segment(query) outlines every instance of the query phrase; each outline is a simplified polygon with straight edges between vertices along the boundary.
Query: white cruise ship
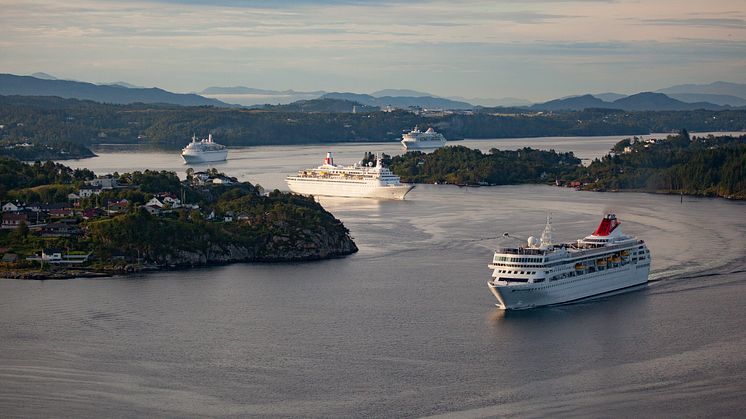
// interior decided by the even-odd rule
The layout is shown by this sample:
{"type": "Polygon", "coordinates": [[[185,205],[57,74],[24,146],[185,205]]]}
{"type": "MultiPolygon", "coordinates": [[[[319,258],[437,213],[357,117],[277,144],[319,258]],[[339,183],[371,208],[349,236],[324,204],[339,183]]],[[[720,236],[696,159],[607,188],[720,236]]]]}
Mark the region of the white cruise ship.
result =
{"type": "Polygon", "coordinates": [[[224,161],[227,159],[228,149],[223,145],[214,142],[210,133],[207,139],[203,139],[197,142],[196,136],[192,136],[192,142],[182,149],[181,156],[187,164],[196,164],[203,163],[224,161]]]}
{"type": "Polygon", "coordinates": [[[494,253],[493,263],[488,266],[493,269],[492,280],[488,281],[489,288],[498,300],[498,307],[505,310],[520,309],[563,303],[603,294],[647,283],[651,259],[650,253],[644,241],[622,234],[619,222],[614,214],[606,214],[593,234],[571,243],[553,244],[550,218],[540,239],[530,236],[526,247],[502,248],[494,253]]]}
{"type": "Polygon", "coordinates": [[[405,149],[409,150],[413,150],[436,149],[445,146],[447,141],[443,135],[434,131],[433,128],[429,128],[424,132],[420,131],[417,125],[414,129],[407,133],[403,134],[401,142],[405,149]]]}
{"type": "Polygon", "coordinates": [[[299,171],[297,175],[287,177],[286,181],[291,191],[307,195],[353,197],[403,200],[405,196],[414,186],[401,184],[399,177],[395,175],[387,168],[383,167],[380,158],[377,159],[375,167],[364,166],[360,164],[349,166],[335,165],[331,153],[327,153],[323,164],[316,168],[299,171]]]}

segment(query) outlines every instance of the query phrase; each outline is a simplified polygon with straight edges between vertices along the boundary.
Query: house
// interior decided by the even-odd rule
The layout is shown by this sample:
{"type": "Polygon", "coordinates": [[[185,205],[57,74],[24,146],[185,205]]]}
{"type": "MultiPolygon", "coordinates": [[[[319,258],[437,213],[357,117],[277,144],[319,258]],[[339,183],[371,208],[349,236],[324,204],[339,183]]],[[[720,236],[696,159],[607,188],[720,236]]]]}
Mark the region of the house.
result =
{"type": "Polygon", "coordinates": [[[2,217],[2,222],[1,229],[15,229],[19,227],[22,223],[28,225],[28,214],[24,212],[3,212],[2,217]]]}
{"type": "Polygon", "coordinates": [[[206,172],[195,172],[193,175],[193,182],[199,185],[203,185],[209,182],[211,179],[210,175],[206,172]]]}
{"type": "Polygon", "coordinates": [[[145,204],[146,208],[148,206],[158,207],[162,209],[165,206],[163,202],[160,201],[157,197],[153,197],[145,204]]]}
{"type": "Polygon", "coordinates": [[[145,205],[144,207],[146,211],[147,211],[152,215],[161,215],[163,212],[163,208],[159,206],[153,205],[145,205]]]}
{"type": "Polygon", "coordinates": [[[171,194],[165,193],[167,194],[160,194],[159,196],[164,204],[169,206],[172,208],[179,208],[181,205],[181,201],[177,198],[171,194]]]}
{"type": "Polygon", "coordinates": [[[112,189],[120,187],[116,178],[110,177],[98,177],[91,180],[86,181],[86,184],[90,186],[97,187],[104,189],[112,189]]]}
{"type": "Polygon", "coordinates": [[[18,255],[14,253],[5,253],[0,261],[0,262],[5,263],[14,263],[18,261],[18,255]]]}
{"type": "Polygon", "coordinates": [[[46,248],[42,250],[41,257],[42,260],[52,263],[62,260],[62,250],[55,248],[46,248]]]}
{"type": "Polygon", "coordinates": [[[237,183],[237,179],[235,178],[231,178],[224,176],[219,176],[212,179],[212,183],[214,184],[227,185],[231,185],[237,183]]]}
{"type": "Polygon", "coordinates": [[[103,215],[103,211],[101,209],[97,208],[90,208],[92,209],[87,209],[83,211],[82,216],[85,220],[87,220],[98,217],[102,215],[103,215]]]}
{"type": "Polygon", "coordinates": [[[110,202],[107,207],[108,209],[108,213],[110,214],[117,213],[126,212],[128,207],[129,203],[126,199],[123,199],[119,201],[110,202]]]}
{"type": "Polygon", "coordinates": [[[79,201],[81,198],[82,197],[78,194],[74,193],[71,193],[67,195],[67,199],[70,201],[79,201]]]}
{"type": "Polygon", "coordinates": [[[62,218],[71,217],[75,214],[71,208],[62,208],[60,209],[52,209],[48,212],[51,218],[58,218],[56,219],[62,218]]]}
{"type": "Polygon", "coordinates": [[[25,258],[28,260],[45,262],[53,264],[81,264],[87,262],[91,255],[91,253],[79,252],[69,252],[64,255],[62,249],[48,248],[42,249],[41,255],[36,255],[25,258]]]}
{"type": "Polygon", "coordinates": [[[41,237],[70,237],[78,235],[82,232],[77,226],[59,222],[48,224],[41,229],[41,237]]]}
{"type": "Polygon", "coordinates": [[[94,195],[99,195],[102,191],[102,187],[98,185],[89,185],[83,187],[79,189],[79,191],[78,195],[82,198],[88,198],[94,195]]]}
{"type": "Polygon", "coordinates": [[[23,209],[23,205],[17,202],[16,203],[10,202],[9,202],[2,206],[2,211],[5,212],[15,212],[19,211],[23,209]]]}

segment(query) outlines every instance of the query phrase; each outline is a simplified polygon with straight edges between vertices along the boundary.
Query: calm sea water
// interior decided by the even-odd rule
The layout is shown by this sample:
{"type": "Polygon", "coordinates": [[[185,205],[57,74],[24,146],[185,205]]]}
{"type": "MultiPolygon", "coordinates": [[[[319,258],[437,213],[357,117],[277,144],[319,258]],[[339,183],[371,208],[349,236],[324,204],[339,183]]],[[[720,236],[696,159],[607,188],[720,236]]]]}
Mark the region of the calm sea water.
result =
{"type": "MultiPolygon", "coordinates": [[[[459,417],[636,416],[702,417],[742,416],[746,408],[746,330],[743,326],[746,291],[746,204],[728,201],[631,193],[619,194],[584,192],[545,186],[465,188],[420,185],[402,202],[323,198],[322,203],[349,227],[361,252],[342,259],[300,264],[244,264],[107,279],[56,281],[0,280],[0,416],[90,417],[149,416],[406,417],[440,415],[459,417]],[[486,284],[491,272],[487,267],[504,231],[524,236],[540,234],[547,210],[553,213],[556,239],[572,240],[592,232],[604,210],[615,209],[625,231],[646,239],[653,254],[652,283],[636,291],[575,304],[505,314],[497,310],[486,284]]],[[[282,174],[316,163],[328,146],[262,147],[235,151],[223,171],[271,187],[283,187],[282,174]]],[[[145,168],[184,169],[173,155],[130,152],[105,154],[78,164],[100,171],[145,168]]],[[[333,145],[340,162],[357,160],[372,145],[333,145]]],[[[584,142],[584,153],[602,155],[618,138],[584,142]]]]}

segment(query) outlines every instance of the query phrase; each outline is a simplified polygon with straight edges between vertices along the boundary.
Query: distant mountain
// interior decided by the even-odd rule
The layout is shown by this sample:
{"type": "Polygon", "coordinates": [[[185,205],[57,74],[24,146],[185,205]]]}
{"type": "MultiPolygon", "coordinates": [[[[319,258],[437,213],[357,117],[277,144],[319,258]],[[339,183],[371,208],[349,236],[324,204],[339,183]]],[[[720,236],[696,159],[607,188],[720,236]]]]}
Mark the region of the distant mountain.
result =
{"type": "Polygon", "coordinates": [[[630,111],[670,111],[703,109],[708,110],[721,110],[725,107],[715,104],[706,102],[686,103],[672,98],[660,93],[646,92],[623,97],[610,102],[599,99],[593,95],[587,94],[586,95],[554,100],[539,104],[533,105],[530,109],[551,111],[566,110],[581,110],[591,108],[595,108],[618,109],[630,111]]]}
{"type": "Polygon", "coordinates": [[[144,87],[135,85],[122,81],[117,81],[115,82],[107,83],[103,83],[100,85],[104,85],[117,86],[127,88],[142,88],[144,87]]]}
{"type": "Polygon", "coordinates": [[[421,92],[413,90],[407,89],[384,89],[371,93],[370,95],[377,98],[390,96],[395,97],[437,97],[429,93],[421,92]]]}
{"type": "Polygon", "coordinates": [[[253,88],[243,86],[225,87],[216,87],[209,87],[200,92],[200,94],[211,95],[240,94],[274,95],[315,95],[320,96],[327,92],[321,91],[310,91],[312,92],[297,91],[290,89],[281,91],[265,89],[253,88]]]}
{"type": "Polygon", "coordinates": [[[707,102],[717,105],[739,107],[746,106],[746,99],[730,95],[709,94],[699,93],[670,93],[666,96],[688,103],[707,102]]]}
{"type": "Polygon", "coordinates": [[[489,107],[513,107],[528,106],[533,103],[525,99],[512,97],[492,98],[469,98],[458,96],[450,96],[449,99],[466,102],[476,106],[489,107]]]}
{"type": "Polygon", "coordinates": [[[195,94],[179,94],[170,92],[157,88],[126,88],[121,86],[101,85],[82,82],[62,80],[47,80],[29,76],[20,76],[8,74],[0,74],[0,95],[49,96],[90,100],[105,103],[125,104],[136,103],[160,103],[187,106],[210,106],[225,107],[232,106],[218,100],[206,98],[195,94]]]}
{"type": "Polygon", "coordinates": [[[746,84],[734,83],[718,81],[710,84],[687,84],[677,85],[655,91],[659,93],[670,94],[690,93],[705,94],[726,95],[740,97],[738,98],[746,99],[746,84]]]}
{"type": "Polygon", "coordinates": [[[570,97],[561,99],[557,99],[531,106],[530,108],[536,110],[556,111],[561,110],[581,110],[589,108],[609,108],[613,107],[611,103],[599,99],[587,93],[586,95],[570,97]]]}
{"type": "Polygon", "coordinates": [[[608,102],[612,102],[614,101],[628,96],[628,95],[610,92],[606,92],[608,93],[593,94],[593,96],[604,101],[608,102]]]}
{"type": "Polygon", "coordinates": [[[317,112],[332,113],[349,113],[353,112],[360,113],[368,113],[381,110],[377,107],[363,105],[359,103],[345,100],[326,98],[319,98],[321,99],[303,100],[294,102],[289,104],[279,105],[271,105],[257,106],[254,108],[280,112],[290,112],[313,113],[317,112]]]}
{"type": "Polygon", "coordinates": [[[37,72],[32,74],[31,75],[31,76],[37,78],[47,80],[57,80],[59,79],[49,74],[42,72],[37,72]]]}
{"type": "Polygon", "coordinates": [[[332,92],[324,95],[321,98],[328,98],[352,101],[369,106],[374,106],[382,108],[389,106],[396,108],[421,107],[431,109],[447,109],[451,110],[462,109],[472,109],[474,106],[468,103],[449,99],[427,96],[423,97],[397,96],[390,96],[376,97],[365,94],[332,92]]]}
{"type": "Polygon", "coordinates": [[[200,92],[201,95],[212,98],[231,103],[235,103],[246,106],[252,106],[268,104],[278,105],[287,104],[302,100],[311,100],[319,98],[326,92],[322,91],[313,91],[307,92],[291,90],[285,90],[281,91],[265,89],[253,88],[242,86],[235,86],[233,87],[209,87],[200,92]]]}
{"type": "Polygon", "coordinates": [[[612,107],[630,111],[670,111],[703,109],[710,110],[720,110],[724,107],[707,102],[687,103],[674,99],[662,93],[643,92],[637,94],[628,96],[617,100],[612,103],[612,107]]]}

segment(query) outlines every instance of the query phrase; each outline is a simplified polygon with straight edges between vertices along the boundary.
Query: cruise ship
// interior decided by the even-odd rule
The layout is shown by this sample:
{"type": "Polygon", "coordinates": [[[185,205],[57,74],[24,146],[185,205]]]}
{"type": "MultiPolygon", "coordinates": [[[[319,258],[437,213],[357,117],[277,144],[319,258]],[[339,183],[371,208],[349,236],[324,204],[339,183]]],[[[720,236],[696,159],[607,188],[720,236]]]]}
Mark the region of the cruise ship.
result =
{"type": "Polygon", "coordinates": [[[651,260],[650,252],[643,240],[623,234],[615,214],[611,213],[605,215],[598,227],[592,234],[575,242],[559,244],[552,243],[551,217],[547,219],[547,224],[541,238],[529,237],[526,246],[497,249],[489,268],[493,269],[492,279],[487,284],[498,301],[497,307],[506,310],[523,309],[569,302],[612,292],[647,283],[651,260]]]}
{"type": "Polygon", "coordinates": [[[192,142],[182,149],[181,155],[186,164],[195,164],[213,162],[226,161],[228,152],[227,147],[226,147],[213,141],[211,133],[207,139],[197,140],[196,136],[192,136],[192,142]]]}
{"type": "Polygon", "coordinates": [[[381,158],[377,158],[375,166],[366,166],[359,163],[351,166],[335,165],[331,153],[327,153],[322,165],[316,168],[299,171],[297,175],[287,177],[286,181],[291,191],[306,195],[352,197],[403,200],[405,196],[414,186],[401,184],[400,178],[392,173],[389,169],[382,166],[381,158]]]}
{"type": "Polygon", "coordinates": [[[432,127],[423,132],[416,126],[414,129],[407,133],[403,134],[401,142],[405,149],[410,150],[415,150],[436,149],[445,146],[447,141],[443,135],[434,131],[432,127]]]}

